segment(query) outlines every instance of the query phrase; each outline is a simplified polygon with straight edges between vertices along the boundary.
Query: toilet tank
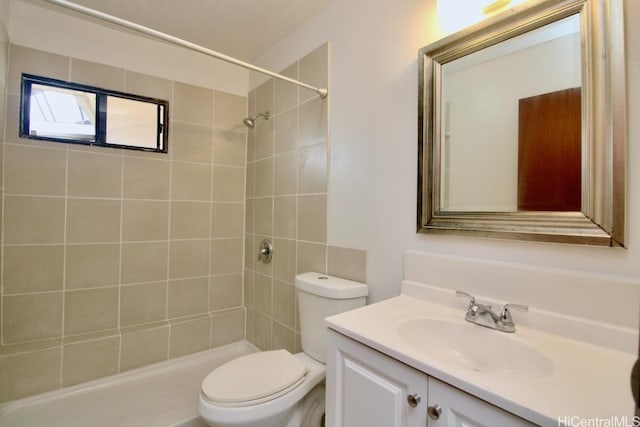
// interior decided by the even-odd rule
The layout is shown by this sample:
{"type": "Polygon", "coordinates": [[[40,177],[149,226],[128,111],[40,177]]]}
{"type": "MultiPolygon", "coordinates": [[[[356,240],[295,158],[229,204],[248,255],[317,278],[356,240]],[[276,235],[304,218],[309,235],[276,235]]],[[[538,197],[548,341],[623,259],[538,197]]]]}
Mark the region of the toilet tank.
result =
{"type": "Polygon", "coordinates": [[[333,315],[364,306],[368,292],[368,288],[366,284],[313,272],[309,272],[296,275],[295,282],[298,293],[298,305],[302,348],[305,354],[322,363],[326,362],[326,344],[327,336],[325,318],[333,315]]]}

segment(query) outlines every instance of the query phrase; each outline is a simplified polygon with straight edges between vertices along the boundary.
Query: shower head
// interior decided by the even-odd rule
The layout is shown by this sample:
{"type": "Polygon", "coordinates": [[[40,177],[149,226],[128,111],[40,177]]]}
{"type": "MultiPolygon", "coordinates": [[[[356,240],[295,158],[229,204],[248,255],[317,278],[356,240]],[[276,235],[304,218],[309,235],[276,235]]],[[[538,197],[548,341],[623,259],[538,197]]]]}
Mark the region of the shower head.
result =
{"type": "Polygon", "coordinates": [[[264,113],[259,113],[251,117],[247,118],[244,119],[243,122],[248,128],[253,129],[255,126],[255,122],[257,118],[262,117],[266,120],[270,120],[270,115],[269,111],[265,111],[264,113]]]}

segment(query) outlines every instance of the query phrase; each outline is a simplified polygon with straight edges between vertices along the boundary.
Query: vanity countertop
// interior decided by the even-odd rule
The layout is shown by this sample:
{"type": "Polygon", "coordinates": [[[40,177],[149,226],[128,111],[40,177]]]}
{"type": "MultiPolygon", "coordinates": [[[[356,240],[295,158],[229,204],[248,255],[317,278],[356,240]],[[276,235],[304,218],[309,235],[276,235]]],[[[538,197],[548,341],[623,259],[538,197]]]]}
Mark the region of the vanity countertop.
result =
{"type": "MultiPolygon", "coordinates": [[[[535,329],[517,325],[517,331],[509,336],[542,352],[551,362],[552,368],[543,375],[515,376],[478,372],[451,361],[428,356],[428,348],[424,342],[421,348],[410,342],[399,333],[400,325],[409,320],[426,318],[455,322],[464,321],[464,307],[455,308],[406,295],[401,295],[362,308],[327,318],[328,325],[331,329],[373,348],[425,373],[532,422],[544,426],[558,426],[564,419],[567,426],[579,419],[626,419],[626,425],[632,425],[634,404],[630,386],[630,372],[635,359],[635,355],[594,345],[535,329]]],[[[469,324],[474,327],[497,334],[504,333],[469,324]]],[[[491,348],[487,348],[487,354],[491,355],[491,348]]],[[[437,341],[427,344],[437,346],[437,341]]]]}

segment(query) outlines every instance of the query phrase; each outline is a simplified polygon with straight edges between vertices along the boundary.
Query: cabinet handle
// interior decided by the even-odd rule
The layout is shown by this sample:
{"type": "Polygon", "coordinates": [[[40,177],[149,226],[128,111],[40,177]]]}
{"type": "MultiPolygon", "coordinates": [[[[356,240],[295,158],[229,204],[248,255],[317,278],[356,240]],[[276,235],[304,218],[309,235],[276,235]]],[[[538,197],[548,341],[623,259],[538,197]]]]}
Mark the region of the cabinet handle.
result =
{"type": "Polygon", "coordinates": [[[421,397],[416,393],[407,396],[407,399],[409,406],[414,407],[415,407],[420,403],[421,399],[421,397]]]}
{"type": "Polygon", "coordinates": [[[438,405],[432,405],[434,406],[429,406],[427,409],[427,413],[430,418],[434,420],[438,420],[442,412],[442,408],[438,405]]]}

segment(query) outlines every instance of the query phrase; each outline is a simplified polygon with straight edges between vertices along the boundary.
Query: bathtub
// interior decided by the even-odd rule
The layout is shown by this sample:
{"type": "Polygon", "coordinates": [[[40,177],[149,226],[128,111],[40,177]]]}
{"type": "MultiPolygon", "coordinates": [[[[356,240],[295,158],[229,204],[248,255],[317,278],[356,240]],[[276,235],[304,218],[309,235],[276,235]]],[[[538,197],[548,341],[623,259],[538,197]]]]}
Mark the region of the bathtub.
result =
{"type": "Polygon", "coordinates": [[[201,383],[209,372],[224,363],[240,356],[258,351],[256,347],[246,341],[240,341],[235,343],[108,377],[98,380],[6,403],[0,406],[0,427],[130,427],[206,427],[198,415],[196,406],[201,383]]]}

